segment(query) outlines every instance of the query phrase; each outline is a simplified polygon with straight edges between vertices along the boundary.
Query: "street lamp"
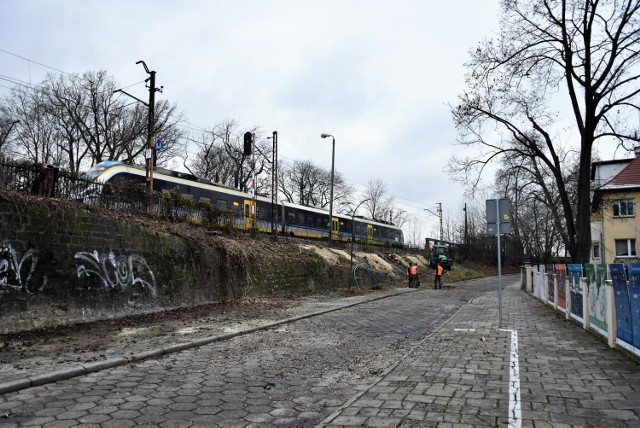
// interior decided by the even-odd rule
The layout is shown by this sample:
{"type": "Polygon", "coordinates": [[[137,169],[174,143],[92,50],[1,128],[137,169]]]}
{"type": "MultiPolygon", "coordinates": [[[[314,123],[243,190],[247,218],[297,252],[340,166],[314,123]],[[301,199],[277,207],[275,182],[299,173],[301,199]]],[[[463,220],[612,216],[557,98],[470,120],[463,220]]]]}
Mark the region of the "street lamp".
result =
{"type": "Polygon", "coordinates": [[[331,137],[332,139],[332,160],[331,173],[330,196],[330,201],[328,230],[329,232],[328,237],[328,241],[329,245],[331,244],[332,224],[333,220],[332,216],[333,212],[333,200],[334,178],[334,174],[335,152],[335,139],[333,135],[323,133],[320,138],[324,138],[331,137]]]}
{"type": "Polygon", "coordinates": [[[352,213],[352,230],[351,249],[350,253],[351,257],[351,266],[353,269],[353,249],[355,238],[355,214],[358,208],[364,203],[371,200],[368,198],[359,203],[354,209],[352,213]]]}

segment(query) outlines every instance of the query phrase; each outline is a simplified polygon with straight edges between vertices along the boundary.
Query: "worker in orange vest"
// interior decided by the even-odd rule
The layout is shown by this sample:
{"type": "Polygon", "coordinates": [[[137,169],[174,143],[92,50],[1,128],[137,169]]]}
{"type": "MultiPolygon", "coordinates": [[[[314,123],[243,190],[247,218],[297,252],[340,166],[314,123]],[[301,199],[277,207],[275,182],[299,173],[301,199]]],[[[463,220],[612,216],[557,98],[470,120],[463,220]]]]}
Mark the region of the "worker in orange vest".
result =
{"type": "Polygon", "coordinates": [[[441,280],[443,273],[443,268],[438,260],[435,270],[434,290],[435,289],[441,289],[442,287],[442,280],[441,280]]]}
{"type": "Polygon", "coordinates": [[[410,262],[408,267],[407,270],[407,274],[409,282],[408,284],[409,288],[417,288],[419,283],[418,284],[417,277],[418,279],[417,272],[417,264],[413,262],[410,262]]]}

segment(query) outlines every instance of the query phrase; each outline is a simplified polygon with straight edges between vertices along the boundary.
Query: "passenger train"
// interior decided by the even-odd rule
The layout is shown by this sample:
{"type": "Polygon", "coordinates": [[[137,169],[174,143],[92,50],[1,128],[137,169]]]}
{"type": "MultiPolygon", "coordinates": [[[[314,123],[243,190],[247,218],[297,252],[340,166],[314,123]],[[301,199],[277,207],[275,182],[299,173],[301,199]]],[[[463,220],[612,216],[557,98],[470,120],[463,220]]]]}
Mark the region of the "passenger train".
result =
{"type": "MultiPolygon", "coordinates": [[[[199,201],[208,202],[221,209],[229,210],[236,213],[235,226],[240,229],[251,230],[268,233],[272,231],[272,202],[270,198],[259,196],[255,197],[256,210],[252,210],[252,195],[235,189],[215,184],[211,181],[188,174],[169,170],[157,166],[153,172],[153,191],[174,191],[199,201]]],[[[402,229],[392,224],[334,213],[331,222],[331,240],[401,248],[404,244],[402,229]]],[[[310,239],[328,239],[329,214],[327,210],[280,201],[275,210],[275,229],[279,234],[310,239]]],[[[146,171],[144,166],[130,164],[119,161],[106,161],[93,166],[86,174],[89,179],[102,183],[115,183],[129,181],[144,183],[146,179],[146,171]]]]}

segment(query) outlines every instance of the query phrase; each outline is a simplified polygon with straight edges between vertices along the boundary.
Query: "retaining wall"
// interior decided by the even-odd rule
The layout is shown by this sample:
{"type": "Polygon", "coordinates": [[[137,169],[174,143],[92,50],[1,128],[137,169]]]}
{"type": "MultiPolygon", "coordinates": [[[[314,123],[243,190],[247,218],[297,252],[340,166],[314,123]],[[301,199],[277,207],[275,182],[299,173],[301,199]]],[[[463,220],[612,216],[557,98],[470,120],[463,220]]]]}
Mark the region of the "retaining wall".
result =
{"type": "Polygon", "coordinates": [[[32,198],[10,199],[0,194],[0,334],[132,315],[206,303],[227,301],[246,295],[283,294],[318,288],[343,287],[349,283],[351,271],[348,262],[331,266],[320,257],[301,252],[293,257],[282,243],[271,242],[268,238],[239,241],[202,230],[195,236],[179,236],[161,231],[162,227],[149,228],[127,219],[121,219],[51,200],[32,198]]]}

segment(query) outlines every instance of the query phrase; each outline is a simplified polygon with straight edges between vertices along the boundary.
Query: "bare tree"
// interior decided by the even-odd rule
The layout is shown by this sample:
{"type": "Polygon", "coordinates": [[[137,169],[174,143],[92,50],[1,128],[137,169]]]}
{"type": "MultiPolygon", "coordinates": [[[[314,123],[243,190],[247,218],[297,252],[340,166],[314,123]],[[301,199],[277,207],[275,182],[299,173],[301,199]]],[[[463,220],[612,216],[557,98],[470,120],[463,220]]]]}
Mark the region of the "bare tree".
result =
{"type": "Polygon", "coordinates": [[[197,155],[191,160],[187,151],[183,157],[184,161],[184,166],[194,175],[208,179],[216,183],[232,186],[236,168],[234,163],[227,156],[221,141],[218,140],[214,131],[207,131],[194,138],[190,138],[190,142],[197,148],[197,155]]]}
{"type": "Polygon", "coordinates": [[[637,117],[640,91],[639,82],[640,0],[502,0],[502,31],[499,39],[482,42],[472,53],[468,63],[467,90],[452,111],[459,135],[458,144],[479,147],[479,152],[464,150],[470,156],[450,159],[451,173],[468,176],[472,184],[476,183],[485,166],[509,152],[525,157],[536,156],[555,182],[566,227],[567,249],[575,262],[587,262],[591,245],[590,228],[590,170],[593,145],[598,140],[611,140],[623,145],[640,141],[637,130],[628,125],[627,116],[637,117]],[[564,101],[569,106],[580,145],[577,175],[577,200],[574,206],[563,180],[566,174],[560,155],[562,148],[557,135],[561,125],[556,103],[564,101]]]}
{"type": "MultiPolygon", "coordinates": [[[[296,160],[290,163],[285,161],[280,163],[279,169],[278,186],[287,201],[320,208],[328,208],[331,192],[331,173],[308,160],[296,160]]],[[[353,188],[348,185],[339,171],[334,171],[333,189],[334,209],[338,212],[348,212],[348,208],[343,208],[344,204],[351,202],[353,195],[353,188]]]]}
{"type": "Polygon", "coordinates": [[[424,247],[425,242],[423,232],[423,223],[418,219],[414,216],[408,216],[408,220],[404,229],[404,236],[405,244],[411,247],[418,247],[416,248],[424,247]]]}
{"type": "MultiPolygon", "coordinates": [[[[554,257],[558,257],[569,241],[565,224],[566,220],[562,213],[562,206],[555,180],[535,156],[523,157],[511,153],[503,157],[501,167],[497,173],[497,193],[505,196],[510,200],[512,209],[512,217],[511,222],[514,239],[522,243],[524,253],[531,261],[540,262],[550,262],[554,257]]],[[[568,174],[563,177],[563,183],[573,206],[575,205],[576,191],[575,185],[577,176],[573,173],[578,169],[568,167],[576,164],[569,154],[563,154],[561,158],[568,174]]]]}
{"type": "Polygon", "coordinates": [[[236,121],[228,119],[217,124],[210,130],[203,133],[199,138],[190,140],[198,150],[195,159],[189,160],[188,155],[185,155],[184,165],[193,173],[218,183],[245,191],[251,189],[252,171],[252,163],[255,158],[256,193],[271,193],[271,154],[272,146],[262,139],[258,128],[242,129],[236,121]],[[255,135],[253,149],[256,155],[244,156],[244,132],[251,132],[255,135]]]}
{"type": "Polygon", "coordinates": [[[58,164],[63,160],[60,151],[56,149],[56,138],[57,132],[55,126],[46,116],[46,101],[44,93],[40,87],[17,86],[11,90],[10,97],[3,100],[0,109],[5,121],[13,124],[12,144],[13,148],[12,155],[16,158],[28,160],[36,163],[51,164],[58,164]]]}
{"type": "MultiPolygon", "coordinates": [[[[82,166],[89,166],[104,160],[144,161],[143,153],[147,146],[147,108],[136,102],[114,95],[115,84],[105,71],[85,72],[81,75],[49,75],[37,86],[16,85],[2,102],[0,109],[5,114],[20,121],[17,134],[21,156],[34,162],[65,164],[70,171],[78,172],[82,166]]],[[[167,101],[159,101],[155,107],[155,135],[164,140],[164,149],[159,155],[160,162],[176,154],[181,134],[176,125],[181,118],[167,101]]]]}

